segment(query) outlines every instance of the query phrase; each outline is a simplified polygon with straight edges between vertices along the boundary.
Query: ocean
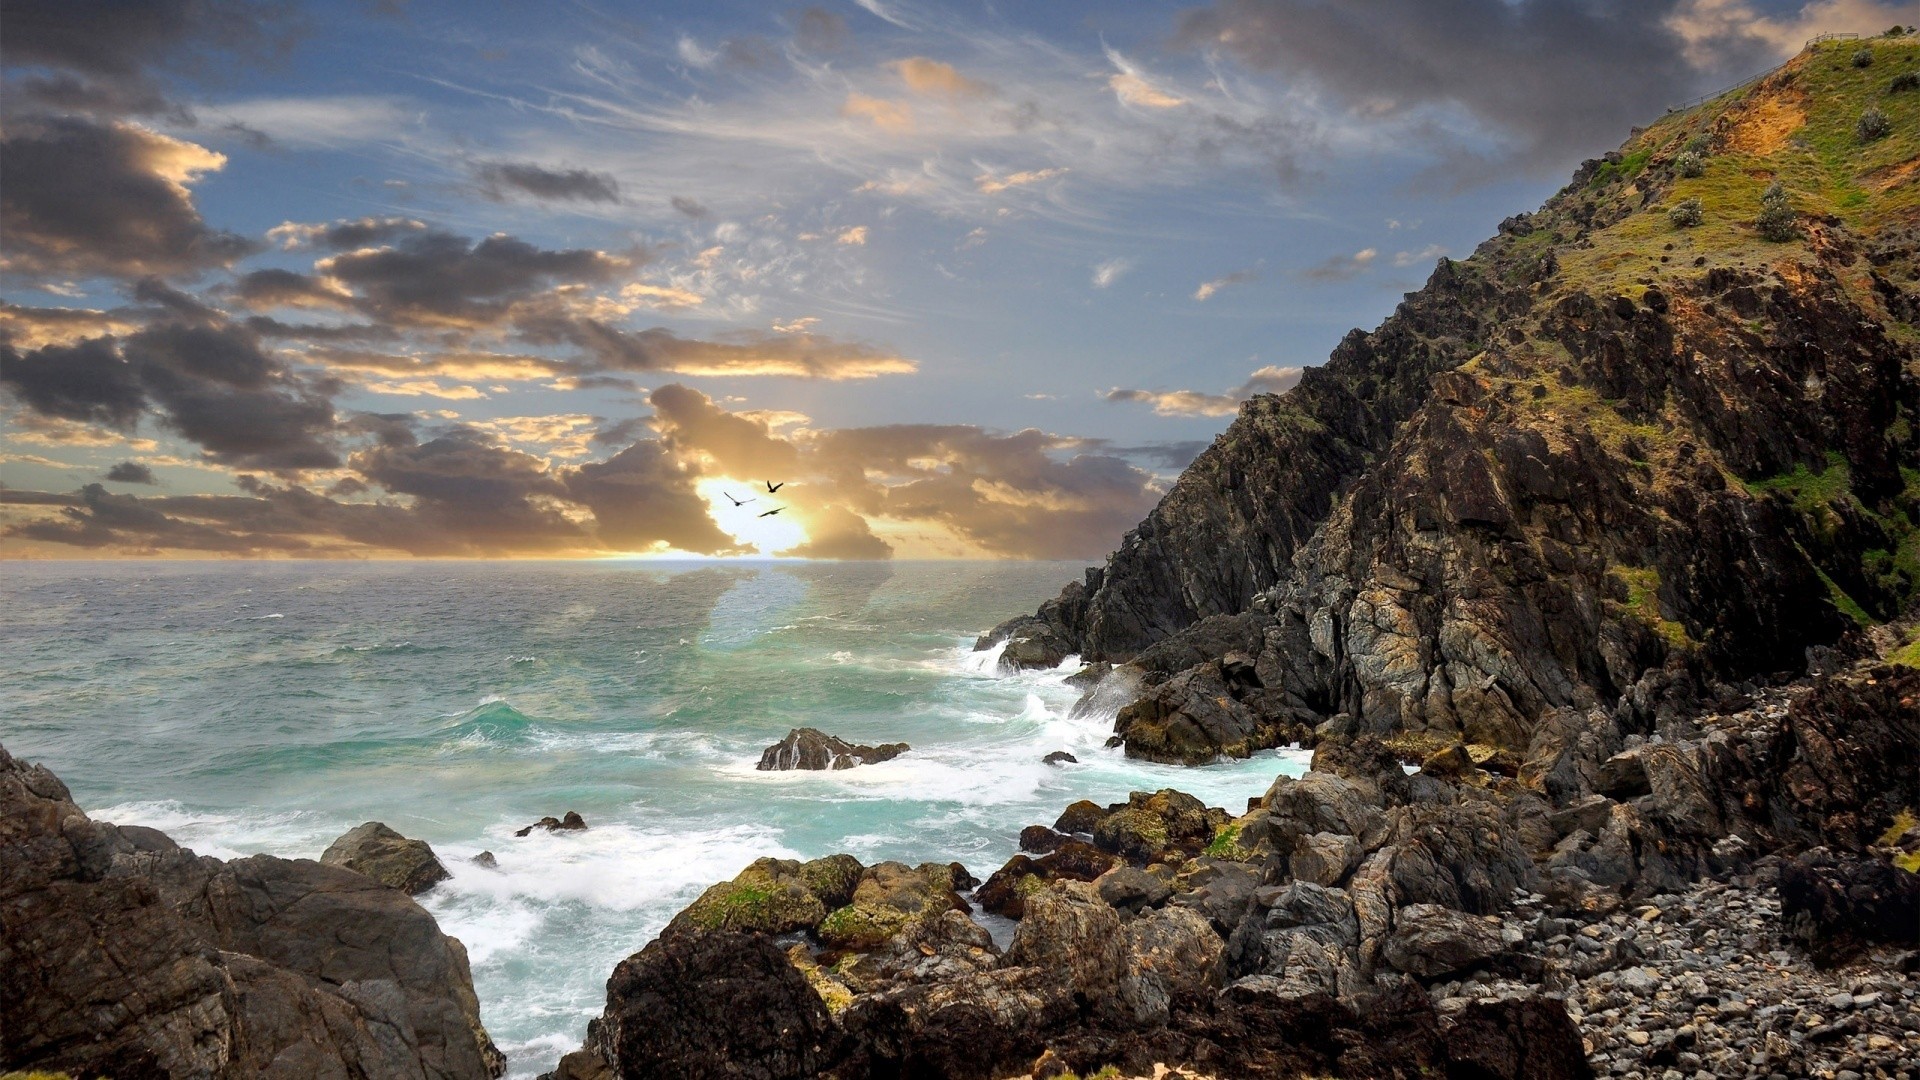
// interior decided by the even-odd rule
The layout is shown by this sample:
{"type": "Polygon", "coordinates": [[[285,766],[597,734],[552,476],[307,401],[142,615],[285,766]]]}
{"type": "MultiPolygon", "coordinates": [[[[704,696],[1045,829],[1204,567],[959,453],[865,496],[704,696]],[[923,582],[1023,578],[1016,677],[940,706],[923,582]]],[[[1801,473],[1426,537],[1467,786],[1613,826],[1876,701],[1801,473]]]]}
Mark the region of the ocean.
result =
{"type": "Polygon", "coordinates": [[[485,1023],[519,1078],[550,1069],[603,1007],[606,976],[703,890],[761,856],[960,861],[982,880],[1015,852],[1020,827],[1050,822],[1072,800],[1122,801],[1129,791],[1177,787],[1237,813],[1281,772],[1302,773],[1307,756],[1291,749],[1197,769],[1138,763],[1104,747],[1112,715],[1071,718],[1073,658],[1054,671],[1005,674],[972,641],[996,622],[1034,608],[1082,570],[1078,564],[1001,562],[874,563],[604,561],[468,563],[11,562],[0,573],[0,739],[13,754],[54,768],[94,818],[160,828],[203,855],[315,857],[342,831],[372,819],[431,843],[454,876],[420,900],[469,950],[485,1023]],[[913,750],[895,761],[838,772],[758,773],[763,748],[803,725],[859,742],[908,741],[913,750]],[[513,836],[516,828],[573,809],[588,820],[586,832],[513,836]],[[1057,768],[1040,759],[1058,749],[1081,763],[1057,768]],[[498,871],[468,862],[483,849],[496,854],[498,871]]]}

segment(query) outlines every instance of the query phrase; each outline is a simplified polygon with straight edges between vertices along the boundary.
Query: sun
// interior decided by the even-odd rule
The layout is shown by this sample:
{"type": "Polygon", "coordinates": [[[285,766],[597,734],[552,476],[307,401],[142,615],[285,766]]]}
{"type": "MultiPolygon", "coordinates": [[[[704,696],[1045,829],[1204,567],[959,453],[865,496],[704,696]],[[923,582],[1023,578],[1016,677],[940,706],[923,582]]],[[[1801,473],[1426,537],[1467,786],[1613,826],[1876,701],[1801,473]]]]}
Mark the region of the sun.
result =
{"type": "Polygon", "coordinates": [[[762,483],[710,476],[696,482],[696,491],[707,500],[710,514],[719,528],[762,555],[769,555],[807,543],[808,537],[805,527],[797,518],[798,512],[782,494],[769,494],[762,483]],[[759,515],[778,507],[786,508],[779,515],[763,517],[759,515]],[[744,500],[744,505],[734,506],[734,499],[744,500]]]}

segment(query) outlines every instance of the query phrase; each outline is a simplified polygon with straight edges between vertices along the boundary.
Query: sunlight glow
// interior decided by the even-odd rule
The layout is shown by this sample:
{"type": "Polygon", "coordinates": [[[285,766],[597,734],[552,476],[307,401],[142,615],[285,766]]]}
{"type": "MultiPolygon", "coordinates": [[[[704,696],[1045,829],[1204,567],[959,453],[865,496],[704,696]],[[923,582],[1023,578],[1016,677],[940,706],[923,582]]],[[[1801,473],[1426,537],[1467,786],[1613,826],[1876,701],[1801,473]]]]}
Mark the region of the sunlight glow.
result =
{"type": "Polygon", "coordinates": [[[798,512],[785,497],[785,491],[769,495],[763,482],[738,480],[722,477],[699,479],[695,489],[708,501],[710,514],[718,527],[742,543],[752,545],[760,555],[771,555],[805,543],[809,539],[805,527],[796,516],[798,512]],[[777,507],[787,507],[779,516],[762,518],[760,514],[777,507]],[[740,500],[754,500],[736,508],[728,497],[729,493],[740,500]]]}

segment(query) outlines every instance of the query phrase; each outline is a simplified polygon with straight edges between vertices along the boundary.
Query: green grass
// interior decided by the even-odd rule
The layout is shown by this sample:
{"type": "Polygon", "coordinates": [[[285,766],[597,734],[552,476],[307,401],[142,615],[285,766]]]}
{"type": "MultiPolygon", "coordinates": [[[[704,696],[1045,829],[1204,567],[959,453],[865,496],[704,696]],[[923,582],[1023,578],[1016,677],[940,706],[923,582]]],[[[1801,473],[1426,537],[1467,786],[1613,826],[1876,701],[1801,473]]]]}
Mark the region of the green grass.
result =
{"type": "Polygon", "coordinates": [[[1243,861],[1247,854],[1238,843],[1241,827],[1238,823],[1229,823],[1221,828],[1204,851],[1205,856],[1243,861]]]}
{"type": "Polygon", "coordinates": [[[1675,649],[1687,649],[1699,645],[1688,633],[1684,624],[1666,617],[1658,597],[1661,581],[1657,568],[1647,567],[1615,566],[1611,572],[1626,584],[1628,597],[1623,606],[1624,610],[1656,633],[1675,649]]]}
{"type": "Polygon", "coordinates": [[[1653,153],[1653,147],[1646,147],[1626,154],[1619,161],[1603,163],[1589,182],[1589,189],[1602,188],[1617,182],[1635,179],[1644,170],[1653,153]]]}

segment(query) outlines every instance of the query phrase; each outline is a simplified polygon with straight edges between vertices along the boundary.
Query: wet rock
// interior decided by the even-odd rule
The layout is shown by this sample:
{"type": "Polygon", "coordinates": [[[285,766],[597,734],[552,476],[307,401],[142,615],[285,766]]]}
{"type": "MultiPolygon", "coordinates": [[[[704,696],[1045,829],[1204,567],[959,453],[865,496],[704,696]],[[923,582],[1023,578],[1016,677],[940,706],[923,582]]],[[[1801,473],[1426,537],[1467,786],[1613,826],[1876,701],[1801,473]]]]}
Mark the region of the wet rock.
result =
{"type": "Polygon", "coordinates": [[[497,858],[492,851],[483,851],[469,860],[472,864],[486,869],[497,870],[498,866],[497,858]]]}
{"type": "Polygon", "coordinates": [[[792,729],[785,738],[764,751],[756,767],[760,771],[807,770],[838,770],[892,760],[911,748],[906,743],[891,743],[874,746],[850,743],[812,728],[792,729]]]}
{"type": "Polygon", "coordinates": [[[557,818],[550,816],[542,817],[539,821],[515,831],[515,837],[527,837],[536,829],[552,832],[585,830],[589,826],[577,812],[567,811],[563,817],[557,818]]]}
{"type": "Polygon", "coordinates": [[[1034,825],[1025,828],[1020,832],[1019,843],[1020,850],[1031,853],[1040,854],[1049,853],[1071,838],[1045,826],[1034,825]]]}
{"type": "Polygon", "coordinates": [[[1068,834],[1091,835],[1098,824],[1108,813],[1106,808],[1089,800],[1080,800],[1069,805],[1056,821],[1053,827],[1058,832],[1068,834]]]}
{"type": "Polygon", "coordinates": [[[1054,626],[1036,617],[1024,616],[1008,620],[977,640],[975,650],[982,651],[1006,642],[999,663],[1002,668],[1016,670],[1049,669],[1058,667],[1074,650],[1072,642],[1054,626]]]}
{"type": "Polygon", "coordinates": [[[1064,679],[1065,684],[1083,692],[1091,690],[1109,675],[1113,669],[1113,665],[1102,660],[1084,666],[1077,672],[1064,679]]]}
{"type": "Polygon", "coordinates": [[[1043,759],[1043,763],[1051,765],[1078,764],[1078,759],[1070,753],[1063,751],[1057,751],[1047,754],[1043,759]]]}
{"type": "Polygon", "coordinates": [[[1114,732],[1122,739],[1129,757],[1178,764],[1202,764],[1220,757],[1242,757],[1285,742],[1290,728],[1265,721],[1259,713],[1234,697],[1220,662],[1210,661],[1180,672],[1158,686],[1148,689],[1140,699],[1120,710],[1114,732]]]}
{"type": "Polygon", "coordinates": [[[1170,788],[1153,793],[1134,792],[1130,794],[1128,803],[1105,815],[1093,828],[1094,845],[1134,862],[1146,863],[1171,848],[1193,852],[1205,847],[1213,838],[1216,815],[1224,820],[1224,814],[1211,814],[1206,806],[1194,797],[1170,788]]]}
{"type": "Polygon", "coordinates": [[[333,842],[320,857],[321,863],[357,872],[412,895],[417,895],[452,877],[426,842],[407,838],[380,822],[368,822],[347,832],[333,842]]]}
{"type": "Polygon", "coordinates": [[[821,1075],[841,1053],[841,1036],[820,997],[771,940],[755,934],[697,929],[664,936],[619,964],[608,981],[605,1011],[589,1025],[586,1050],[608,1064],[616,1076],[731,1076],[781,1080],[800,1080],[821,1075]]]}

